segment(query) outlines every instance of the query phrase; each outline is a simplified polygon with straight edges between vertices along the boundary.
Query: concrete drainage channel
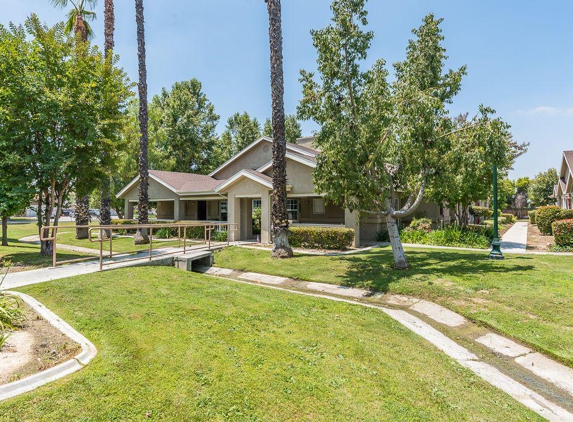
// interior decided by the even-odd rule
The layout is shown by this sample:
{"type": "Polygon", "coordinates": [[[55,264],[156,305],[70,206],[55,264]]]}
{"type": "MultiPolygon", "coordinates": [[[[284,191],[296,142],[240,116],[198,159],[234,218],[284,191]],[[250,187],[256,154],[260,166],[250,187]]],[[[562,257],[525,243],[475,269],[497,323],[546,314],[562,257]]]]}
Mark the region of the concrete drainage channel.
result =
{"type": "Polygon", "coordinates": [[[223,278],[242,283],[255,284],[262,287],[353,304],[378,309],[422,337],[463,366],[491,384],[505,392],[530,409],[550,421],[573,421],[573,370],[528,348],[469,321],[464,317],[441,306],[427,301],[397,295],[381,294],[373,294],[366,290],[341,286],[308,282],[281,277],[221,268],[195,266],[195,270],[207,275],[223,278]]]}

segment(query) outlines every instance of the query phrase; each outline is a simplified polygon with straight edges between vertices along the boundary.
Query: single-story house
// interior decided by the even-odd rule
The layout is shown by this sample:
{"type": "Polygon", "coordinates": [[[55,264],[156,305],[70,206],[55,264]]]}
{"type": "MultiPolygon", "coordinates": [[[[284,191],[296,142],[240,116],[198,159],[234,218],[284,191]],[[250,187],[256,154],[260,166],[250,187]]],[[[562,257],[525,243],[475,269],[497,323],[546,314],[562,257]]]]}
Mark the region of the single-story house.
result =
{"type": "MultiPolygon", "coordinates": [[[[252,214],[254,208],[261,207],[261,243],[272,243],[270,222],[272,183],[272,139],[262,136],[207,175],[149,170],[149,202],[157,202],[157,218],[176,221],[185,220],[237,223],[237,230],[230,240],[249,240],[254,238],[252,214]]],[[[313,172],[319,150],[312,147],[312,138],[302,138],[295,144],[287,143],[287,211],[292,225],[349,227],[355,229],[355,241],[356,245],[376,239],[376,234],[385,224],[385,216],[373,214],[358,219],[357,214],[331,203],[326,203],[323,195],[314,191],[313,172]]],[[[125,201],[125,216],[132,220],[138,197],[139,176],[135,178],[116,195],[125,201]]],[[[435,221],[449,219],[449,211],[436,204],[422,203],[417,212],[435,221]]]]}
{"type": "Polygon", "coordinates": [[[564,209],[572,209],[573,207],[572,201],[573,183],[573,150],[568,151],[564,151],[562,157],[558,183],[554,187],[554,192],[553,196],[555,199],[557,205],[564,209]]]}

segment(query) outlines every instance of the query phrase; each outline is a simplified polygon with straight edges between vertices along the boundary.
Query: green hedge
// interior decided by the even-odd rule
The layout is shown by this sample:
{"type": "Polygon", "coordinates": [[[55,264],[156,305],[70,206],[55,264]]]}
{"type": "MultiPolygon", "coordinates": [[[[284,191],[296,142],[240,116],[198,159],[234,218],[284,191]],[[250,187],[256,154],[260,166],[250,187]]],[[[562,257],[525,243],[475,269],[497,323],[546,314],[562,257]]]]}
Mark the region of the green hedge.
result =
{"type": "Polygon", "coordinates": [[[532,224],[536,224],[536,211],[534,210],[528,212],[529,220],[530,223],[532,224]]]}
{"type": "Polygon", "coordinates": [[[515,223],[517,220],[516,216],[512,214],[508,213],[501,213],[500,215],[502,220],[502,224],[508,224],[515,223]]]}
{"type": "Polygon", "coordinates": [[[298,247],[312,249],[339,250],[344,250],[352,245],[354,238],[354,230],[345,228],[302,227],[291,227],[289,230],[289,243],[291,247],[298,247]]]}
{"type": "Polygon", "coordinates": [[[557,220],[552,223],[552,227],[553,233],[555,237],[555,242],[557,246],[566,247],[573,246],[573,219],[565,219],[563,220],[557,220]]]}
{"type": "Polygon", "coordinates": [[[557,206],[542,206],[537,209],[535,218],[539,229],[543,234],[553,234],[552,227],[552,223],[558,220],[573,219],[573,210],[564,210],[557,206]]]}
{"type": "Polygon", "coordinates": [[[401,232],[401,239],[403,243],[422,244],[441,246],[464,247],[487,249],[491,243],[493,236],[493,230],[490,226],[476,225],[469,225],[465,227],[461,227],[455,224],[451,224],[446,226],[442,229],[428,231],[406,229],[401,232]]]}
{"type": "Polygon", "coordinates": [[[484,219],[491,218],[493,215],[493,211],[490,209],[486,207],[476,206],[470,206],[470,207],[469,211],[471,215],[473,215],[477,217],[486,218],[484,219]]]}

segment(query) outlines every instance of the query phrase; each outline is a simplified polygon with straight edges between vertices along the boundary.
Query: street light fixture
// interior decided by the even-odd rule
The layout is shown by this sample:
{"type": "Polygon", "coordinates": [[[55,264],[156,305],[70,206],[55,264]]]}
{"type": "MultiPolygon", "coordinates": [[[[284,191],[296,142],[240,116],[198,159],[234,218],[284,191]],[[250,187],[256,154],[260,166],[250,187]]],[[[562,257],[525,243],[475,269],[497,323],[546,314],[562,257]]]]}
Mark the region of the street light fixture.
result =
{"type": "Polygon", "coordinates": [[[493,167],[493,208],[494,212],[493,216],[494,220],[494,231],[493,235],[492,248],[488,257],[488,259],[499,260],[503,260],[504,256],[501,250],[501,243],[499,239],[498,220],[498,197],[497,174],[497,167],[495,164],[493,167]]]}

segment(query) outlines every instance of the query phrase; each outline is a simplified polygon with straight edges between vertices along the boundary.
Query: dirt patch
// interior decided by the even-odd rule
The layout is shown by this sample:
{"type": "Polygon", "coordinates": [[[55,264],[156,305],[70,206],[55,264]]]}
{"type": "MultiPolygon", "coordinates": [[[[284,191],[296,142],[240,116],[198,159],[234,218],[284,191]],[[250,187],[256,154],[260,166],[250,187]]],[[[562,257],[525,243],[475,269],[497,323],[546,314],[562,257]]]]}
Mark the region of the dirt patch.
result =
{"type": "Polygon", "coordinates": [[[79,353],[81,346],[70,339],[34,312],[28,308],[26,325],[21,329],[12,333],[0,351],[0,385],[15,381],[48,369],[68,360],[79,353]]]}
{"type": "Polygon", "coordinates": [[[541,234],[541,233],[536,225],[529,223],[528,225],[527,246],[527,250],[538,251],[548,251],[550,245],[554,244],[554,237],[549,235],[545,235],[541,234]]]}

